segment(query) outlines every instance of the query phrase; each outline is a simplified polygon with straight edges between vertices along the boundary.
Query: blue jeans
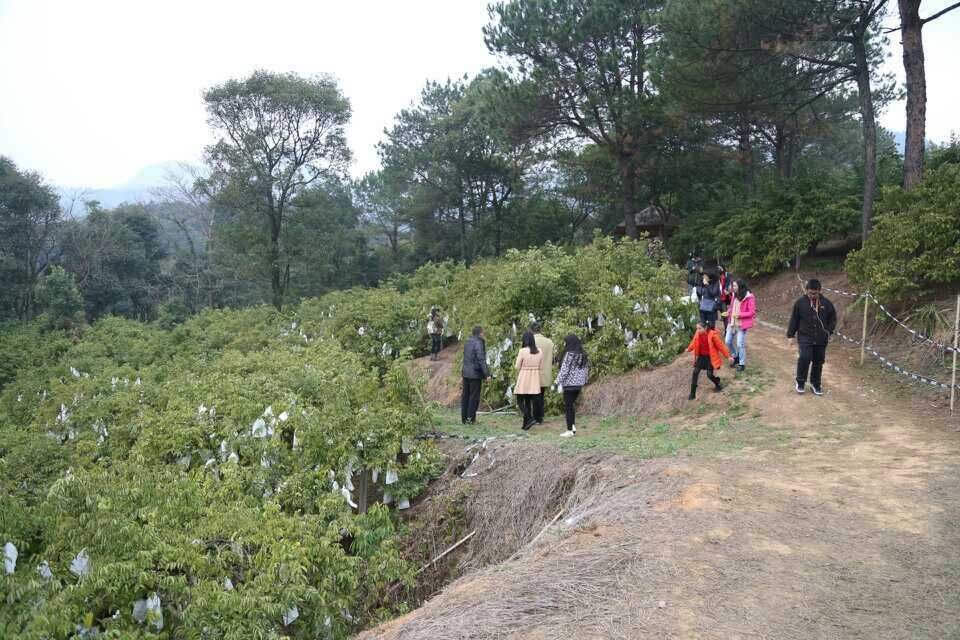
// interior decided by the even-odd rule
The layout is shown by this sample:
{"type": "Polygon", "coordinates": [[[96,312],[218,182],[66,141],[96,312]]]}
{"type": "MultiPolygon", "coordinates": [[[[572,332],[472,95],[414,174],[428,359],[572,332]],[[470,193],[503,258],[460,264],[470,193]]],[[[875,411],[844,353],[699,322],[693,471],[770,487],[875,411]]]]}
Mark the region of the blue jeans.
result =
{"type": "Polygon", "coordinates": [[[728,325],[726,333],[725,342],[733,357],[737,358],[740,365],[745,365],[746,361],[746,336],[747,330],[736,328],[732,325],[728,325]]]}

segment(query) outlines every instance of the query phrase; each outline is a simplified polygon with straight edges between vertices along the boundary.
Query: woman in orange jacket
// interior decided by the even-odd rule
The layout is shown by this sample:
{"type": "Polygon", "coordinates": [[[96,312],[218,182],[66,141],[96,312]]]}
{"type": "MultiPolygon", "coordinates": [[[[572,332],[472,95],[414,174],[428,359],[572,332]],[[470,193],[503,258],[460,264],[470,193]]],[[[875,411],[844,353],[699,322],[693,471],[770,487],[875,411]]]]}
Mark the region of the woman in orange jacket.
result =
{"type": "Polygon", "coordinates": [[[699,375],[701,370],[707,370],[707,376],[715,386],[715,391],[720,392],[723,388],[720,379],[715,375],[714,370],[719,371],[722,367],[721,354],[732,361],[730,352],[715,330],[713,322],[697,323],[697,330],[686,350],[694,353],[694,370],[692,376],[689,400],[695,399],[699,375]]]}

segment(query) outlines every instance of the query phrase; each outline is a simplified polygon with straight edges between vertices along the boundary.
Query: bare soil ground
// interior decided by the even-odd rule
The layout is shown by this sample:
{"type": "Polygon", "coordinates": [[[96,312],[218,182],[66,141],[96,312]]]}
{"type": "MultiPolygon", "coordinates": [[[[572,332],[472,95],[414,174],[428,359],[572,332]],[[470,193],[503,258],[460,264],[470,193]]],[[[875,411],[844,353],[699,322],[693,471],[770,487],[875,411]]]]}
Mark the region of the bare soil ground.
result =
{"type": "MultiPolygon", "coordinates": [[[[960,638],[960,435],[939,409],[922,397],[904,394],[900,386],[854,365],[855,352],[831,345],[825,372],[826,396],[798,395],[792,391],[795,348],[778,332],[759,327],[750,334],[750,359],[768,380],[740,396],[743,406],[724,423],[724,437],[743,431],[738,447],[688,448],[685,454],[645,460],[611,453],[599,458],[563,448],[592,482],[573,481],[562,518],[532,545],[523,546],[519,555],[469,572],[412,613],[364,634],[362,638],[428,639],[784,638],[960,638]]],[[[675,416],[664,429],[701,422],[700,413],[675,416]]],[[[550,469],[527,459],[526,473],[549,475],[550,469]]],[[[542,428],[542,438],[553,437],[563,429],[556,420],[542,428]]],[[[552,446],[532,441],[515,445],[520,450],[552,446]]],[[[635,439],[645,439],[648,432],[636,426],[635,439]]],[[[742,378],[730,390],[749,384],[742,378]]]]}

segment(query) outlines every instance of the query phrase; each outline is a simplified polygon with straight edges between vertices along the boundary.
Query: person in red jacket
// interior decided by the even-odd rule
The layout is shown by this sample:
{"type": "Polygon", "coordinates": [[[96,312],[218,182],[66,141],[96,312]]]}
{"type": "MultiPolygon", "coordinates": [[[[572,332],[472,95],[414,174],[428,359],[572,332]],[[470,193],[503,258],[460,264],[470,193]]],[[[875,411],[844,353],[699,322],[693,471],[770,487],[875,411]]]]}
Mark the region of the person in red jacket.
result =
{"type": "Polygon", "coordinates": [[[720,392],[723,388],[720,379],[714,372],[722,368],[721,354],[732,361],[730,352],[715,330],[713,321],[704,323],[698,323],[696,332],[686,350],[694,353],[694,370],[692,376],[689,400],[695,399],[699,375],[702,369],[707,371],[707,376],[715,386],[715,391],[720,392]]]}

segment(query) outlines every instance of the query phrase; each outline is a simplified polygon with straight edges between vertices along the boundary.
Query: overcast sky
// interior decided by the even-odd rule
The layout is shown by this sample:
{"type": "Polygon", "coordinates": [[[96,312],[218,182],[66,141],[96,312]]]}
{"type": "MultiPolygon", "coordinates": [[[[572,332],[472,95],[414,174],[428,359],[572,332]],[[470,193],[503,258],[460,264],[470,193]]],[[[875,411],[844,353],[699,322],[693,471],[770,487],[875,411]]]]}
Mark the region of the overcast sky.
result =
{"type": "MultiPolygon", "coordinates": [[[[487,22],[486,0],[164,0],[0,0],[0,154],[12,157],[21,168],[40,171],[52,184],[97,188],[126,183],[145,166],[172,161],[197,161],[209,137],[201,95],[206,87],[232,77],[244,77],[257,68],[305,73],[329,72],[338,79],[354,110],[348,138],[355,157],[354,176],[378,166],[375,146],[396,113],[417,97],[425,81],[475,73],[494,62],[482,41],[481,27],[487,22]]],[[[960,88],[956,68],[960,46],[960,9],[925,27],[928,91],[928,138],[946,141],[952,129],[960,132],[960,88]]],[[[889,129],[903,130],[903,105],[894,105],[880,120],[889,129]]],[[[898,40],[894,33],[890,69],[902,76],[898,40]]],[[[925,0],[921,13],[928,16],[951,0],[925,0]]]]}

